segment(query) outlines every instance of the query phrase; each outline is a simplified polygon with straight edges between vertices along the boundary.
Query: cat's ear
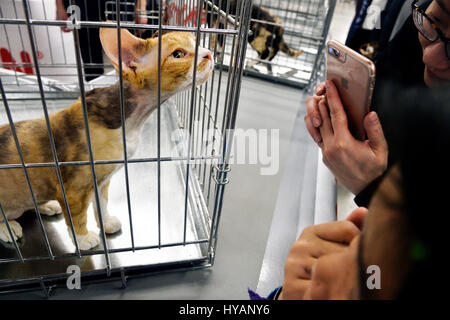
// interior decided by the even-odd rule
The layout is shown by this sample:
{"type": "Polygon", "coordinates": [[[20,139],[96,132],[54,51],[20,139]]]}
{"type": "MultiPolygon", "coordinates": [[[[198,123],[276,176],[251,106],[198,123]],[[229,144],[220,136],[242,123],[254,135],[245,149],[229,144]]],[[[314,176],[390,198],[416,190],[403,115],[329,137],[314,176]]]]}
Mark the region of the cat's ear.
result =
{"type": "MultiPolygon", "coordinates": [[[[126,29],[121,29],[120,33],[121,35],[121,48],[122,70],[123,77],[127,80],[133,83],[136,87],[141,88],[144,86],[144,80],[139,67],[143,57],[149,53],[155,43],[149,39],[145,40],[134,36],[126,29]]],[[[106,54],[110,59],[116,70],[119,70],[118,64],[119,64],[118,38],[117,29],[111,28],[100,28],[100,39],[104,50],[106,54]]]]}

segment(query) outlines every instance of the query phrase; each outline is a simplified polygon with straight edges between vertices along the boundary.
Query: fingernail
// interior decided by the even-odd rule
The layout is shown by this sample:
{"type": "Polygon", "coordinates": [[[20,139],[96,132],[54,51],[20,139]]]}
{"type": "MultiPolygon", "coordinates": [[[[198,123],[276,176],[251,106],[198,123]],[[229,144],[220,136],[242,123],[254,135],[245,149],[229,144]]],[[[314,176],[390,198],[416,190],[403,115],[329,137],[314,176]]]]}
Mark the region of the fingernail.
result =
{"type": "Polygon", "coordinates": [[[323,89],[323,85],[319,84],[320,85],[317,85],[315,89],[316,93],[321,92],[323,89]]]}
{"type": "Polygon", "coordinates": [[[376,124],[378,122],[378,118],[376,112],[373,112],[373,111],[369,113],[369,117],[368,119],[370,124],[376,124]]]}
{"type": "Polygon", "coordinates": [[[314,126],[317,128],[318,127],[321,125],[321,121],[316,117],[313,117],[312,121],[314,126]]]}

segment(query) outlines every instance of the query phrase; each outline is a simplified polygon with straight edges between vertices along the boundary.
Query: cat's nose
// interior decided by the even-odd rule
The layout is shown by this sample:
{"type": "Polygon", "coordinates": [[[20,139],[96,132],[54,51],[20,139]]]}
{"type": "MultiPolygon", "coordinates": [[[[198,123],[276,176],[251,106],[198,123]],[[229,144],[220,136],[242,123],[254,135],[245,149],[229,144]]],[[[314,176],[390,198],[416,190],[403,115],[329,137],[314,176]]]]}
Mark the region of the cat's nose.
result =
{"type": "Polygon", "coordinates": [[[213,60],[212,57],[211,53],[209,52],[208,52],[202,57],[205,59],[209,59],[211,62],[213,60]]]}

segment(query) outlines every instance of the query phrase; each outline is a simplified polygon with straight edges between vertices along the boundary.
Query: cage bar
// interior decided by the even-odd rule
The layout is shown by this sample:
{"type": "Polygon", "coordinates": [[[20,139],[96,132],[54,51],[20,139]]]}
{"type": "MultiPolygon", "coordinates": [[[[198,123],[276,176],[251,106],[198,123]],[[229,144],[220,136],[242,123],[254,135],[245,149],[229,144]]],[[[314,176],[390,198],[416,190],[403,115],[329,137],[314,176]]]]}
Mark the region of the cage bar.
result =
{"type": "MultiPolygon", "coordinates": [[[[118,66],[119,70],[119,92],[120,104],[121,116],[122,138],[124,162],[125,182],[126,187],[127,205],[128,212],[129,218],[130,230],[130,234],[133,251],[134,253],[134,242],[133,225],[131,205],[130,194],[129,178],[128,169],[128,159],[127,150],[126,135],[125,112],[123,89],[122,61],[121,40],[121,31],[120,18],[116,19],[117,23],[118,50],[118,58],[119,62],[118,66]]],[[[116,17],[121,17],[120,4],[120,0],[116,0],[116,17]]]]}

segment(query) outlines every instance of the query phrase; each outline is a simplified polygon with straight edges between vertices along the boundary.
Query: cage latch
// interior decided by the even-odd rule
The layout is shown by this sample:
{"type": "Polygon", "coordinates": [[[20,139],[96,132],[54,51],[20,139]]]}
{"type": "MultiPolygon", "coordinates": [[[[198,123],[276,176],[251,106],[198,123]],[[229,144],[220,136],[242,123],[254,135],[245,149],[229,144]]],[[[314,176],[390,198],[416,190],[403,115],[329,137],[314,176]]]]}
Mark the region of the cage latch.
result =
{"type": "Polygon", "coordinates": [[[216,172],[213,176],[213,178],[217,185],[224,185],[229,183],[229,179],[227,178],[223,178],[225,177],[224,173],[227,172],[227,173],[231,171],[231,167],[227,164],[226,165],[222,164],[217,165],[217,164],[212,167],[216,170],[216,172]]]}

